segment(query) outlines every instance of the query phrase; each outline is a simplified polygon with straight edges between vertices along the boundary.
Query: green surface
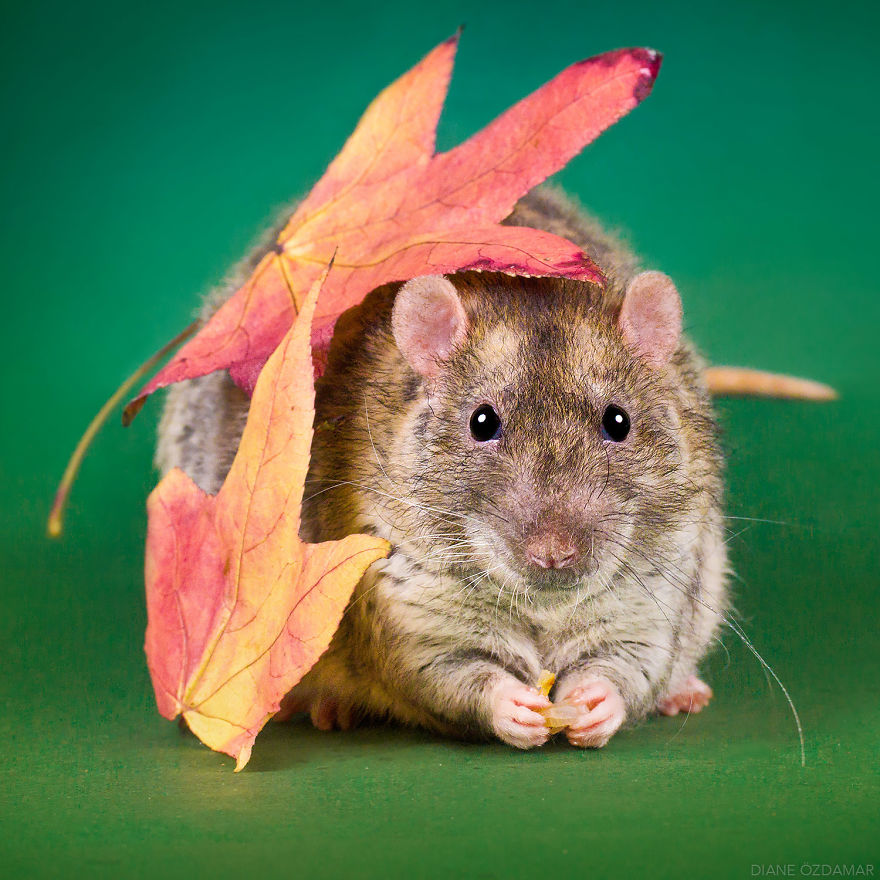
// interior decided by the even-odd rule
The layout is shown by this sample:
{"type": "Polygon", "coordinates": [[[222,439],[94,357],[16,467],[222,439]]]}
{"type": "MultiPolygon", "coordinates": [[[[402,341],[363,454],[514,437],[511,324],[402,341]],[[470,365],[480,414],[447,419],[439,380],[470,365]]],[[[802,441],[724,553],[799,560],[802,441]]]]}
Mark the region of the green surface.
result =
{"type": "Polygon", "coordinates": [[[158,876],[455,877],[753,876],[753,865],[849,865],[880,863],[878,824],[878,478],[880,471],[877,262],[880,132],[876,110],[876,5],[747,3],[708,13],[682,4],[447,3],[421,11],[393,0],[385,4],[150,4],[7,4],[0,25],[1,261],[4,273],[2,519],[0,872],[9,876],[158,876]],[[332,157],[373,95],[463,22],[467,24],[439,140],[445,149],[574,60],[617,46],[647,43],[667,54],[655,93],[559,175],[561,182],[630,235],[649,263],[677,278],[684,296],[688,328],[713,359],[811,375],[839,387],[842,401],[828,406],[741,401],[721,406],[730,455],[728,512],[784,524],[731,521],[737,612],[752,640],[790,690],[804,719],[807,765],[800,768],[796,730],[785,701],[732,633],[706,667],[718,698],[699,718],[655,720],[590,754],[555,745],[529,755],[386,728],[323,735],[302,724],[267,729],[243,774],[156,715],[143,657],[142,545],[157,400],[128,432],[111,424],[88,457],[60,543],[43,538],[44,516],[66,457],[87,420],[122,377],[186,324],[198,298],[244,250],[278,203],[306,190],[332,157]]]}

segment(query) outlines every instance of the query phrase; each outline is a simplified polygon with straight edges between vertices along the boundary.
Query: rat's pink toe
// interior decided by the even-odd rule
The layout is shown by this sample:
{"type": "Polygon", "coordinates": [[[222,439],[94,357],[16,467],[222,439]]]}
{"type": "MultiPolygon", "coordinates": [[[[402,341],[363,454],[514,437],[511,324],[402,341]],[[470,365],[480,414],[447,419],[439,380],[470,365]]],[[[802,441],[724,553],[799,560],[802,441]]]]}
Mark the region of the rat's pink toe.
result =
{"type": "Polygon", "coordinates": [[[681,687],[659,701],[657,705],[657,711],[668,716],[675,716],[680,712],[697,713],[707,706],[713,695],[711,688],[705,683],[692,674],[681,687]]]}
{"type": "Polygon", "coordinates": [[[625,718],[625,712],[615,712],[603,721],[597,722],[585,728],[569,728],[567,732],[567,738],[572,745],[582,748],[602,748],[618,730],[625,718]]]}

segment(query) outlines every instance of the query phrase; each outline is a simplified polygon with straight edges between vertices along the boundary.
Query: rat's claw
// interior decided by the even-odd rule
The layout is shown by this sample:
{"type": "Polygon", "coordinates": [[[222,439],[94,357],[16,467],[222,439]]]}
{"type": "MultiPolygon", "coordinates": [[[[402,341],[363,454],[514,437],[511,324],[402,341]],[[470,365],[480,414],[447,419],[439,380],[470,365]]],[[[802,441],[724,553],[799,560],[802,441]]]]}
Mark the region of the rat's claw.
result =
{"type": "Polygon", "coordinates": [[[572,745],[583,748],[599,748],[605,745],[622,724],[626,717],[626,710],[624,700],[615,686],[604,678],[590,677],[579,683],[571,683],[561,695],[558,701],[581,709],[582,713],[576,721],[566,729],[566,736],[572,745]]]}
{"type": "Polygon", "coordinates": [[[675,716],[680,712],[697,713],[707,706],[713,695],[711,688],[696,676],[690,675],[682,686],[659,701],[657,705],[657,711],[668,716],[675,716]]]}

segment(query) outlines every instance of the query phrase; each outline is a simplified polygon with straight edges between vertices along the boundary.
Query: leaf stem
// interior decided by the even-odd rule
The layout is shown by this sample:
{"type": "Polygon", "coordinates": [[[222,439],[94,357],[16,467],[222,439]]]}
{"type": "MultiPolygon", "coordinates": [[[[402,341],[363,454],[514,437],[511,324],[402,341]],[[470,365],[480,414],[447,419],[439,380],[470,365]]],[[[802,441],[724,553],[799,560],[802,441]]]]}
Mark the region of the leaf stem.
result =
{"type": "Polygon", "coordinates": [[[69,494],[87,450],[112,411],[139,381],[147,374],[169,353],[194,334],[200,322],[195,321],[152,356],[122,383],[94,417],[79,441],[70,458],[58,487],[48,519],[47,528],[49,536],[58,537],[62,532],[63,513],[69,494]]]}

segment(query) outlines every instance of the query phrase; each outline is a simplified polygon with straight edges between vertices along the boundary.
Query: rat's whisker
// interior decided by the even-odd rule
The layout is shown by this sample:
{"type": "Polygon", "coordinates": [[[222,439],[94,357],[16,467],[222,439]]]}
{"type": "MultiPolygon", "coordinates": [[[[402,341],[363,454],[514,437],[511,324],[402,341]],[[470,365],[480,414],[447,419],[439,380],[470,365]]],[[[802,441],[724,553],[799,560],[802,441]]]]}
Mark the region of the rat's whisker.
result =
{"type": "MultiPolygon", "coordinates": [[[[780,689],[787,702],[797,729],[800,751],[801,766],[805,766],[806,759],[805,752],[805,740],[802,725],[799,714],[788,690],[777,674],[760,653],[745,633],[741,626],[730,616],[722,610],[714,608],[698,595],[687,590],[679,579],[670,577],[668,571],[661,569],[659,574],[673,587],[680,590],[691,599],[704,607],[719,618],[724,624],[734,632],[758,662],[766,674],[770,676],[780,689]]],[[[647,561],[651,561],[636,548],[632,545],[626,549],[633,555],[642,555],[647,561]]]]}

